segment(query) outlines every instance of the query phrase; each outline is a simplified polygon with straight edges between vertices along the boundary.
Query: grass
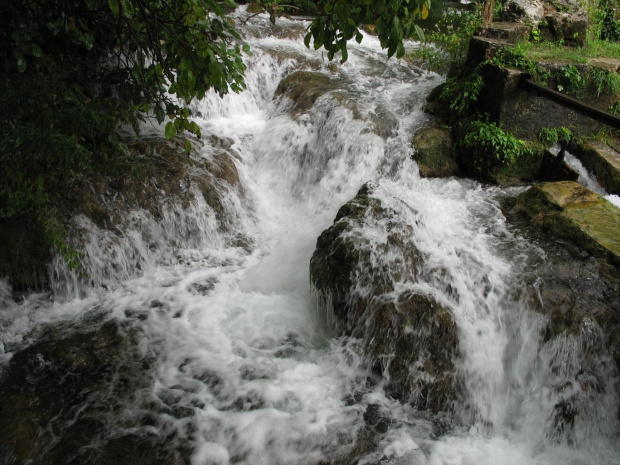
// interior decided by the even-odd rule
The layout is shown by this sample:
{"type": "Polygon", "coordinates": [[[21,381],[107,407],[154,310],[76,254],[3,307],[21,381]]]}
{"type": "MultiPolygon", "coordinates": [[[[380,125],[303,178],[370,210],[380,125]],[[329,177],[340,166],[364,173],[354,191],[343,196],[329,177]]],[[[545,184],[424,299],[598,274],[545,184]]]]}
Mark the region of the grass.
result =
{"type": "Polygon", "coordinates": [[[592,58],[616,58],[620,57],[620,42],[613,42],[596,40],[587,42],[585,47],[569,47],[558,42],[540,41],[542,42],[524,42],[520,44],[521,48],[528,54],[535,54],[538,59],[561,59],[568,60],[579,63],[585,63],[592,58]]]}

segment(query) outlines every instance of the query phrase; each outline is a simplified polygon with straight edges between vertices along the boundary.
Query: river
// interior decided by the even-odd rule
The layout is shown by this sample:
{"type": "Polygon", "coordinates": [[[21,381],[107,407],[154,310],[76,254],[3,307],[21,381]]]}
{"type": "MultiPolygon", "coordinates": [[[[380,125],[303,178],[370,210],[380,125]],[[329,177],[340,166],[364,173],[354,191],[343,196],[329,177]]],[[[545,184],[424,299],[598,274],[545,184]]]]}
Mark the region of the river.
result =
{"type": "MultiPolygon", "coordinates": [[[[255,54],[247,59],[247,91],[222,98],[211,95],[192,106],[204,134],[230,141],[243,192],[231,191],[224,205],[231,227],[220,231],[214,214],[205,203],[196,201],[188,210],[172,211],[157,222],[145,212],[135,212],[134,228],[127,226],[120,242],[87,222],[82,226],[92,232],[86,256],[93,283],[85,288],[57,262],[53,293],[32,294],[18,303],[11,300],[5,282],[1,288],[2,362],[5,366],[16,351],[34,343],[42,326],[59,325],[59,332],[103,321],[129,321],[137,335],[136,357],[149,357],[148,376],[122,398],[111,389],[91,394],[88,402],[115,405],[102,419],[107,432],[80,445],[81,450],[104,450],[110,439],[127,433],[149,435],[173,449],[183,447],[185,460],[195,464],[257,464],[382,463],[428,465],[618,464],[618,401],[611,376],[606,394],[594,396],[587,418],[579,419],[570,437],[549,435],[558,379],[585,363],[579,337],[544,345],[539,331],[544,319],[518,292],[529,284],[526,271],[545,259],[545,252],[508,221],[502,206],[524,188],[503,189],[463,179],[423,179],[411,158],[411,136],[429,120],[422,110],[427,95],[443,78],[387,57],[376,39],[367,35],[360,45],[350,44],[349,61],[332,66],[319,51],[304,48],[299,22],[280,19],[274,37],[267,17],[257,16],[244,31],[255,54]],[[336,336],[310,285],[308,266],[319,234],[331,225],[338,210],[369,180],[375,184],[375,195],[415,229],[415,243],[426,258],[426,268],[448,270],[410,287],[413,291],[430,293],[451,309],[458,328],[460,356],[455,362],[463,393],[452,412],[434,415],[418,411],[385,395],[381,380],[372,376],[354,338],[336,336]],[[338,81],[340,87],[319,97],[311,108],[300,112],[285,95],[273,98],[279,82],[295,70],[319,71],[338,81]]],[[[371,240],[379,240],[383,231],[369,227],[362,232],[371,240]]],[[[207,142],[199,156],[209,159],[216,149],[207,142]]],[[[47,463],[45,453],[27,463],[47,463]]],[[[75,449],[72,463],[86,463],[75,449]]],[[[54,424],[54,431],[71,425],[54,424]]]]}

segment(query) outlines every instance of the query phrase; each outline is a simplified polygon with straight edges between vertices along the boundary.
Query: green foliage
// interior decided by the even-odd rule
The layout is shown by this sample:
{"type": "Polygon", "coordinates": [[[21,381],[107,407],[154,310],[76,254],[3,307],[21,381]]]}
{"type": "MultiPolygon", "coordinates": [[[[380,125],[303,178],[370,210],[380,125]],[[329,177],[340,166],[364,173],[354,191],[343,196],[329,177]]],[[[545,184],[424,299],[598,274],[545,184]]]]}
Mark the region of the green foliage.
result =
{"type": "MultiPolygon", "coordinates": [[[[128,153],[116,134],[118,124],[130,124],[137,131],[140,122],[152,117],[161,123],[167,118],[166,137],[188,130],[200,137],[200,129],[191,119],[185,104],[213,89],[221,95],[244,89],[242,50],[249,50],[222,11],[223,3],[201,0],[10,0],[0,7],[2,27],[0,34],[0,173],[0,215],[5,218],[46,204],[50,188],[83,172],[103,169],[128,153]]],[[[231,0],[224,4],[235,5],[231,0]]]]}
{"type": "Polygon", "coordinates": [[[520,45],[513,47],[506,47],[499,49],[490,63],[504,67],[519,69],[531,75],[536,82],[545,83],[550,76],[549,72],[532,60],[528,58],[525,52],[520,45]]]}
{"type": "Polygon", "coordinates": [[[66,262],[69,269],[77,271],[83,275],[84,269],[81,260],[85,254],[76,250],[69,245],[67,241],[68,237],[68,231],[62,226],[58,220],[58,213],[56,209],[51,209],[38,219],[44,227],[46,239],[49,246],[58,251],[66,262]]]}
{"type": "Polygon", "coordinates": [[[492,123],[476,120],[469,124],[466,135],[463,139],[462,145],[470,149],[479,154],[490,154],[496,158],[500,163],[506,164],[514,162],[524,152],[529,149],[523,140],[517,139],[514,135],[504,132],[496,123],[492,123]]]}
{"type": "Polygon", "coordinates": [[[480,94],[484,87],[484,81],[479,72],[475,72],[465,78],[448,78],[439,98],[450,102],[450,109],[456,112],[460,116],[470,113],[473,109],[473,104],[477,101],[480,94]]]}
{"type": "Polygon", "coordinates": [[[620,10],[620,3],[616,0],[599,0],[597,9],[596,10],[596,20],[598,37],[597,38],[601,40],[616,42],[620,41],[620,19],[618,11],[620,10]]]}
{"type": "Polygon", "coordinates": [[[589,78],[596,94],[598,96],[604,93],[609,93],[613,94],[620,93],[620,74],[604,69],[596,67],[592,67],[589,71],[589,78]]]}
{"type": "Polygon", "coordinates": [[[550,147],[560,142],[565,141],[569,141],[573,138],[573,134],[571,130],[565,127],[550,128],[544,127],[540,129],[538,136],[540,140],[545,146],[550,147]]]}
{"type": "Polygon", "coordinates": [[[613,105],[609,108],[610,113],[617,116],[620,116],[620,100],[613,105]]]}
{"type": "Polygon", "coordinates": [[[560,68],[556,76],[557,84],[557,91],[569,93],[579,97],[587,85],[587,81],[579,70],[575,65],[567,65],[561,68],[560,68]]]}
{"type": "Polygon", "coordinates": [[[425,43],[417,50],[406,56],[409,61],[420,60],[426,61],[429,69],[438,72],[445,72],[451,68],[460,66],[465,60],[471,38],[482,23],[481,9],[477,7],[472,11],[460,11],[450,8],[443,9],[440,18],[431,31],[427,33],[425,43]]]}
{"type": "Polygon", "coordinates": [[[383,0],[372,2],[365,0],[327,0],[324,4],[325,15],[317,17],[309,27],[309,31],[305,37],[304,42],[309,48],[311,40],[315,49],[323,47],[327,50],[328,59],[332,60],[337,52],[341,52],[341,62],[347,61],[348,56],[347,41],[354,38],[359,44],[363,37],[359,27],[364,24],[374,24],[382,48],[386,49],[389,57],[395,55],[400,59],[406,53],[402,40],[413,37],[416,33],[419,37],[424,38],[423,30],[413,21],[419,17],[426,18],[430,5],[430,0],[383,0]]]}

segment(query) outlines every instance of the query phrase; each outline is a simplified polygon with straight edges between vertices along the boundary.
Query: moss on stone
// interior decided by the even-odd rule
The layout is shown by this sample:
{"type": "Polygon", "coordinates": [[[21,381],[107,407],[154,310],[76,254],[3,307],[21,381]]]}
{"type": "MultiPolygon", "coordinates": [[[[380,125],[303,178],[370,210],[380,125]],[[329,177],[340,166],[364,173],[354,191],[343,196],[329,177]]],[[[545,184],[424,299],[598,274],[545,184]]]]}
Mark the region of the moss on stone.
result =
{"type": "Polygon", "coordinates": [[[605,199],[575,182],[569,181],[552,183],[542,183],[532,188],[519,196],[517,200],[516,209],[526,214],[538,225],[562,238],[569,240],[597,256],[607,259],[616,266],[620,266],[620,210],[605,199]]]}
{"type": "Polygon", "coordinates": [[[420,171],[420,175],[424,177],[449,177],[458,174],[459,170],[453,151],[452,135],[450,129],[432,127],[422,129],[417,132],[412,139],[412,143],[414,150],[412,157],[417,163],[420,171]]]}

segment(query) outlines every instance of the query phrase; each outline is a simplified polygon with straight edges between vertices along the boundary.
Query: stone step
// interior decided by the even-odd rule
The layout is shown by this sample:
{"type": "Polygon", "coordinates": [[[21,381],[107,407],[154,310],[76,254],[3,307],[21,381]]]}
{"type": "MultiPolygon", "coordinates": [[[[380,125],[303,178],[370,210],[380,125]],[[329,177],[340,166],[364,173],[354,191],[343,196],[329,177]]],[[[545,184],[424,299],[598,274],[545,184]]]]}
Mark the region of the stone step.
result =
{"type": "Polygon", "coordinates": [[[531,27],[524,24],[508,22],[496,22],[485,25],[479,35],[481,37],[503,41],[511,44],[515,44],[520,41],[528,38],[531,30],[531,27]]]}

